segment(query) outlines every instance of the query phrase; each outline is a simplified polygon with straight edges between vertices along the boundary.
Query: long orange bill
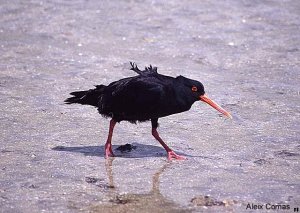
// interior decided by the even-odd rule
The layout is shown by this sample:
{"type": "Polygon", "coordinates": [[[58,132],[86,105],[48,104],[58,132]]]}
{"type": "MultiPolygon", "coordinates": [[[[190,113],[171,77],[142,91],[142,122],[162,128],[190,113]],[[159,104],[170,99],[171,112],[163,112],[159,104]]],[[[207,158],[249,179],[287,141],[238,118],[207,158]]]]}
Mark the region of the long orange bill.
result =
{"type": "Polygon", "coordinates": [[[224,109],[212,100],[205,95],[203,95],[199,97],[201,101],[205,102],[220,112],[229,118],[232,119],[232,118],[231,114],[224,109]]]}

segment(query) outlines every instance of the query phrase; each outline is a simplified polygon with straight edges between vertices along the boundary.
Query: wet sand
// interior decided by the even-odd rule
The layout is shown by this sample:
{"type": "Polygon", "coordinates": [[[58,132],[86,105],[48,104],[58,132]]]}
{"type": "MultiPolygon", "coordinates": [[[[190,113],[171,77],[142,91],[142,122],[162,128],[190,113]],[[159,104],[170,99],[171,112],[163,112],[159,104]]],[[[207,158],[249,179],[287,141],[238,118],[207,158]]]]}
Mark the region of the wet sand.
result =
{"type": "Polygon", "coordinates": [[[277,212],[292,212],[295,207],[300,206],[300,125],[299,121],[300,73],[300,1],[251,1],[180,1],[176,0],[163,3],[159,1],[82,1],[12,1],[0,2],[0,131],[0,212],[212,212],[259,212],[247,209],[247,203],[263,205],[263,213],[267,204],[289,205],[291,209],[277,212]],[[106,161],[103,156],[109,121],[101,117],[93,107],[62,104],[69,92],[80,89],[90,89],[96,84],[106,84],[124,77],[135,75],[130,69],[129,61],[134,61],[141,67],[151,64],[158,67],[158,73],[174,76],[182,75],[202,81],[209,96],[232,113],[234,120],[225,119],[219,113],[203,103],[196,103],[190,111],[160,119],[159,132],[168,145],[179,153],[187,156],[188,160],[167,162],[165,150],[151,136],[151,126],[149,122],[136,125],[124,122],[116,126],[113,141],[116,158],[106,161]],[[133,150],[122,153],[115,148],[128,143],[137,147],[133,150]]]}

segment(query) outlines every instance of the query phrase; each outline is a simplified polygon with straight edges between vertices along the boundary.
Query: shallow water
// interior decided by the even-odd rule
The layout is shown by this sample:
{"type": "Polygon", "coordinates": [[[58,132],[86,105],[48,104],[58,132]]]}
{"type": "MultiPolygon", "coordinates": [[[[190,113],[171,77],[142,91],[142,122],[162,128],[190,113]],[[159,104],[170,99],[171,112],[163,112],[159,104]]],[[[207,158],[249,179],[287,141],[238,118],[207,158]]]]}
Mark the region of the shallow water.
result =
{"type": "Polygon", "coordinates": [[[261,204],[287,204],[293,208],[300,205],[300,166],[299,124],[300,112],[299,103],[300,85],[299,70],[300,48],[299,30],[300,24],[300,3],[296,1],[176,1],[167,2],[155,1],[36,1],[6,1],[0,4],[0,126],[1,130],[0,157],[0,212],[79,212],[127,212],[203,212],[244,212],[248,203],[261,204]],[[195,103],[190,111],[160,119],[159,132],[168,145],[179,153],[187,156],[188,160],[167,162],[165,150],[151,137],[150,123],[131,124],[124,122],[116,126],[113,139],[113,148],[126,144],[133,144],[137,149],[124,153],[116,151],[117,158],[107,161],[103,158],[104,145],[108,130],[108,121],[100,116],[94,108],[77,105],[64,105],[63,101],[71,91],[90,88],[95,84],[106,84],[121,78],[134,75],[129,69],[129,61],[135,61],[141,67],[151,64],[158,67],[158,73],[174,76],[181,75],[199,80],[204,84],[207,94],[231,113],[234,119],[229,120],[222,117],[213,109],[202,103],[195,103]]]}

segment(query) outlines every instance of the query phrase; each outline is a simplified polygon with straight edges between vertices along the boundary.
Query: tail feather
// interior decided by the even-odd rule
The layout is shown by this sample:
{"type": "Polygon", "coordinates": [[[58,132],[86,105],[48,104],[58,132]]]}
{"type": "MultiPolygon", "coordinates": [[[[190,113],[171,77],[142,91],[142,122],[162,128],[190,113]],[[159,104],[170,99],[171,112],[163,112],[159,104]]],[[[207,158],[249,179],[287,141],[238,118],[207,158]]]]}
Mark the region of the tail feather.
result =
{"type": "Polygon", "coordinates": [[[68,98],[64,101],[66,104],[81,103],[81,104],[83,103],[83,99],[86,95],[89,92],[87,91],[75,91],[77,92],[73,92],[69,94],[73,96],[73,97],[68,98]]]}
{"type": "Polygon", "coordinates": [[[97,107],[102,94],[105,87],[104,85],[96,85],[95,87],[97,88],[93,89],[92,89],[84,91],[78,91],[72,92],[69,94],[73,96],[73,97],[68,98],[64,101],[66,105],[67,104],[74,104],[74,103],[86,105],[91,105],[97,107]]]}

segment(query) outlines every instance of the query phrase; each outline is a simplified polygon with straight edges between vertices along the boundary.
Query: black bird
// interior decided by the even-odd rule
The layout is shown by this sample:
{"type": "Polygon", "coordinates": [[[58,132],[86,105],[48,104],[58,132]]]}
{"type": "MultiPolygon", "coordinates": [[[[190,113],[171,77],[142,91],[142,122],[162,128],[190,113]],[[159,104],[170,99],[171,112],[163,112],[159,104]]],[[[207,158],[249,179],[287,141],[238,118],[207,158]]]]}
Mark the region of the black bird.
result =
{"type": "Polygon", "coordinates": [[[139,74],[133,77],[125,78],[111,83],[107,86],[103,85],[96,85],[95,88],[85,91],[77,91],[70,93],[73,96],[65,100],[66,105],[76,103],[86,105],[91,105],[97,108],[99,112],[102,116],[111,118],[108,137],[105,146],[105,157],[114,156],[111,143],[114,127],[116,123],[124,120],[133,123],[147,121],[151,120],[152,128],[152,134],[157,141],[162,145],[167,152],[169,159],[185,159],[185,157],[178,155],[168,147],[160,137],[157,131],[158,123],[158,118],[186,111],[190,109],[193,103],[200,100],[207,103],[227,117],[232,118],[230,114],[205,95],[204,87],[201,82],[181,76],[175,78],[157,73],[157,67],[145,67],[144,71],[140,70],[135,63],[130,62],[132,70],[139,74]]]}

